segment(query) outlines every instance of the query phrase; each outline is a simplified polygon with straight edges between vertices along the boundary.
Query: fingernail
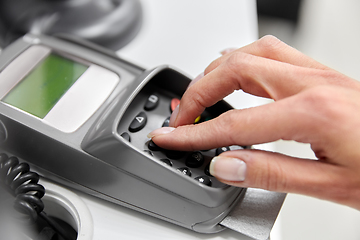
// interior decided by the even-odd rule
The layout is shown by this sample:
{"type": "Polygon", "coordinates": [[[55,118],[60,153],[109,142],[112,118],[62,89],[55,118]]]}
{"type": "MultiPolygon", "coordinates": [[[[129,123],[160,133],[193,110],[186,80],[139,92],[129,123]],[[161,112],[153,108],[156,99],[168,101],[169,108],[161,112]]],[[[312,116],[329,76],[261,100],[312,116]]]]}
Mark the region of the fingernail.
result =
{"type": "Polygon", "coordinates": [[[179,108],[180,104],[178,105],[176,106],[178,107],[176,107],[171,115],[169,123],[169,126],[174,126],[174,124],[179,112],[179,108]]]}
{"type": "Polygon", "coordinates": [[[156,136],[167,134],[173,131],[174,130],[176,129],[172,127],[162,127],[164,128],[160,128],[155,130],[151,132],[147,135],[148,138],[152,138],[156,136]]]}
{"type": "Polygon", "coordinates": [[[224,55],[228,53],[232,52],[236,50],[236,48],[228,48],[223,50],[220,52],[223,56],[224,55]]]}
{"type": "Polygon", "coordinates": [[[246,172],[246,164],[245,162],[241,160],[236,158],[224,157],[219,156],[214,158],[213,158],[210,165],[210,173],[217,178],[229,181],[243,181],[245,180],[246,172]]]}
{"type": "Polygon", "coordinates": [[[196,78],[191,81],[187,88],[189,88],[190,87],[202,78],[204,77],[204,72],[200,74],[196,77],[196,78]]]}

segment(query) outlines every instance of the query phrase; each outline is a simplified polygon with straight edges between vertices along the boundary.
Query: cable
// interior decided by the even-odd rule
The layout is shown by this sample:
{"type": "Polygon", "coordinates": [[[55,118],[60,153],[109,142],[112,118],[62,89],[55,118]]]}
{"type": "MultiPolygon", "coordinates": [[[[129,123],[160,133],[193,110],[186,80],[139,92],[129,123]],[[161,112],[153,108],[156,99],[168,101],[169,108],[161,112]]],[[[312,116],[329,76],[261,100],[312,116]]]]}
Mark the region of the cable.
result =
{"type": "Polygon", "coordinates": [[[44,211],[44,205],[41,199],[45,194],[45,188],[38,183],[39,179],[39,174],[30,171],[30,166],[25,162],[19,163],[18,157],[9,157],[4,153],[0,153],[0,182],[4,183],[6,189],[15,197],[14,208],[23,215],[25,221],[36,221],[39,217],[42,219],[60,235],[66,240],[74,240],[77,238],[77,234],[65,230],[55,221],[52,218],[48,217],[44,211]]]}

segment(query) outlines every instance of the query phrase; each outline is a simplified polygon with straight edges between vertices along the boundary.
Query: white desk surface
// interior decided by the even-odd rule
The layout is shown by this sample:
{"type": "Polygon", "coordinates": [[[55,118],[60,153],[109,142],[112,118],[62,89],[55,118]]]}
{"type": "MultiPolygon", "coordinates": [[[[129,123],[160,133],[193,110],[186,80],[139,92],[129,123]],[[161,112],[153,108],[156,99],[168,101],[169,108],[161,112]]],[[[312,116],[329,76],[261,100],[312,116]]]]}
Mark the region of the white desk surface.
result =
{"type": "MultiPolygon", "coordinates": [[[[199,74],[213,60],[220,56],[220,51],[230,47],[240,47],[256,40],[258,36],[256,8],[255,0],[229,0],[225,1],[211,0],[153,0],[149,1],[143,0],[144,22],[142,29],[134,40],[117,53],[122,57],[148,69],[164,64],[171,64],[193,77],[199,74]]],[[[194,232],[104,201],[81,195],[93,215],[94,227],[94,240],[113,239],[158,239],[211,239],[215,240],[225,239],[229,240],[236,239],[249,239],[244,236],[231,230],[226,230],[220,233],[208,235],[194,232]]],[[[234,107],[245,107],[258,104],[259,100],[255,98],[244,97],[241,93],[237,93],[227,99],[234,107]]]]}

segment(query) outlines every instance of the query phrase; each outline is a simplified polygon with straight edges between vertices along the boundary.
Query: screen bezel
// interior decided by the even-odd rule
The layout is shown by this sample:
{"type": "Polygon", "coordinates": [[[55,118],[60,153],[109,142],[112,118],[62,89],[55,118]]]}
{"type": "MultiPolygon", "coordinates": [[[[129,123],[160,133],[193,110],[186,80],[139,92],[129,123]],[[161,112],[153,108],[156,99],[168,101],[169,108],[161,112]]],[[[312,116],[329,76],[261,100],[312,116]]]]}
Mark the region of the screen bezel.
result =
{"type": "Polygon", "coordinates": [[[120,81],[120,77],[115,73],[98,65],[86,61],[86,60],[77,58],[67,53],[55,51],[46,46],[40,45],[33,45],[27,49],[11,62],[0,74],[0,99],[1,103],[35,118],[46,124],[51,126],[63,132],[70,133],[75,131],[91,117],[110,95],[120,81]],[[65,93],[43,119],[36,116],[2,101],[1,100],[15,87],[44,59],[53,52],[63,57],[88,66],[88,68],[65,93]]]}
{"type": "Polygon", "coordinates": [[[49,54],[40,62],[20,81],[2,98],[2,101],[8,104],[16,107],[24,111],[43,119],[62,97],[89,67],[90,66],[86,65],[52,52],[49,54]]]}

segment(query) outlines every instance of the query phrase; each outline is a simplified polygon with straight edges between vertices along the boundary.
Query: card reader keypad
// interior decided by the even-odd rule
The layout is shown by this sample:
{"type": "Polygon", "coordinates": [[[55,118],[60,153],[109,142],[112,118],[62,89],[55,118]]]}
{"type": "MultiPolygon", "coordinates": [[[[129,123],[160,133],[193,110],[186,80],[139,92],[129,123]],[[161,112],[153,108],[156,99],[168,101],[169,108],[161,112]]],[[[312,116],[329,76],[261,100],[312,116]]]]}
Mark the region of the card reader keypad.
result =
{"type": "MultiPolygon", "coordinates": [[[[170,116],[176,106],[179,102],[179,97],[174,96],[170,93],[151,87],[145,87],[135,98],[129,107],[130,111],[126,111],[124,118],[120,123],[118,129],[119,134],[127,141],[128,141],[140,150],[145,152],[156,159],[166,167],[174,169],[177,173],[193,179],[194,181],[204,185],[217,188],[226,186],[226,184],[220,182],[210,174],[209,167],[211,159],[223,152],[235,149],[241,149],[245,147],[224,147],[216,149],[190,152],[178,151],[163,149],[155,144],[152,140],[147,138],[147,134],[156,129],[161,127],[165,127],[169,126],[170,116]]],[[[217,116],[212,116],[206,112],[198,118],[198,123],[208,120],[217,116]]]]}

